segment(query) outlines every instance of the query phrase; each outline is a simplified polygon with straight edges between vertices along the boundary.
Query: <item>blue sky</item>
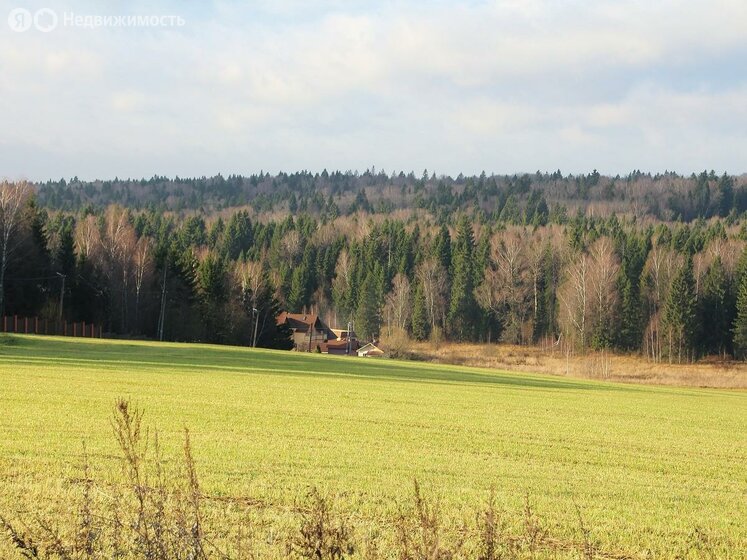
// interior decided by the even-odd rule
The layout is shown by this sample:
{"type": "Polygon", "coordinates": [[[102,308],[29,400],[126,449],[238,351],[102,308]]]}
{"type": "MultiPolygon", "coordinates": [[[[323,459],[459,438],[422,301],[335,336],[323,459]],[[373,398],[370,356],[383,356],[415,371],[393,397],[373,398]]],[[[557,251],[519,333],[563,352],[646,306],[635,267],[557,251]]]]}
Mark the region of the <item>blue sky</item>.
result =
{"type": "Polygon", "coordinates": [[[747,2],[740,0],[559,1],[545,0],[462,2],[291,0],[244,2],[106,2],[0,0],[0,177],[39,179],[78,176],[85,179],[160,175],[183,176],[278,171],[340,169],[430,170],[439,173],[505,173],[543,171],[626,173],[634,169],[688,173],[708,168],[737,174],[747,171],[747,2]],[[84,15],[178,15],[186,23],[179,27],[85,28],[63,24],[64,14],[84,15]],[[13,31],[6,17],[16,8],[54,10],[60,21],[53,31],[13,31]]]}

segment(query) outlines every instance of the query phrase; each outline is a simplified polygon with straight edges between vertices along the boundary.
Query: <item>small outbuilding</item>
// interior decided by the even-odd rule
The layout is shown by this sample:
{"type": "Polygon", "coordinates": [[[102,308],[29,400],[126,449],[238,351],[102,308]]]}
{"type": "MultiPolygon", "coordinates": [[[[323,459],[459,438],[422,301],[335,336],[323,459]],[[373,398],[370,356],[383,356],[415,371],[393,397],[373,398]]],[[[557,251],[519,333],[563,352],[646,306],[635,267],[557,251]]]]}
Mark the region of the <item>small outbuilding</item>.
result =
{"type": "Polygon", "coordinates": [[[346,355],[350,354],[354,356],[359,346],[357,340],[330,340],[330,341],[320,344],[320,352],[333,355],[346,355]]]}
{"type": "Polygon", "coordinates": [[[381,357],[385,355],[384,351],[372,343],[369,343],[358,349],[357,353],[359,357],[381,357]]]}

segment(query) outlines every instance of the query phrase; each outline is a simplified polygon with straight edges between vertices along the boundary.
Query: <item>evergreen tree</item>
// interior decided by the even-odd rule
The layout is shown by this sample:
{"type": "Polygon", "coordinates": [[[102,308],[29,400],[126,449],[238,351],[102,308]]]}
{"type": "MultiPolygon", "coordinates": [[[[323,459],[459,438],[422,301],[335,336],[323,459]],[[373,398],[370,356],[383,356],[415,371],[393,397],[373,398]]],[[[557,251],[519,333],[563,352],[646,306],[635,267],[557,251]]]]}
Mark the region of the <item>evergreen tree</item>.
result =
{"type": "MultiPolygon", "coordinates": [[[[257,338],[257,347],[284,350],[289,350],[293,348],[292,332],[286,324],[277,324],[276,318],[282,311],[281,306],[269,287],[269,282],[265,281],[263,289],[258,291],[256,316],[251,308],[246,309],[247,315],[253,320],[249,322],[248,340],[251,344],[255,326],[252,321],[256,320],[257,338]]],[[[245,301],[252,301],[250,295],[245,301]]]]}
{"type": "Polygon", "coordinates": [[[462,341],[473,340],[475,336],[476,321],[480,317],[479,309],[474,296],[474,273],[473,266],[475,246],[473,229],[470,221],[465,215],[460,221],[456,243],[453,251],[452,268],[452,287],[448,318],[450,333],[455,340],[462,341]]]}
{"type": "Polygon", "coordinates": [[[227,271],[225,262],[221,259],[216,258],[211,252],[199,266],[198,271],[198,282],[202,306],[202,317],[205,328],[205,339],[211,342],[223,342],[226,334],[226,312],[225,305],[228,299],[227,282],[226,275],[227,271]]]}
{"type": "Polygon", "coordinates": [[[381,322],[381,299],[379,293],[377,274],[372,270],[366,276],[361,286],[355,322],[355,332],[364,340],[372,340],[377,338],[380,332],[381,322]]]}
{"type": "Polygon", "coordinates": [[[617,345],[624,350],[634,350],[640,348],[643,332],[643,314],[640,290],[641,278],[650,247],[650,236],[631,234],[626,236],[621,233],[622,257],[620,274],[618,284],[620,306],[619,310],[620,322],[620,328],[618,332],[617,345]]]}
{"type": "Polygon", "coordinates": [[[308,303],[308,295],[309,271],[304,261],[299,266],[295,267],[292,273],[290,286],[290,290],[287,297],[287,303],[288,309],[294,312],[300,312],[308,303]]]}
{"type": "Polygon", "coordinates": [[[450,270],[452,256],[451,239],[448,227],[444,224],[442,224],[434,240],[432,247],[432,254],[444,268],[444,270],[450,270]]]}
{"type": "Polygon", "coordinates": [[[747,358],[747,274],[740,275],[737,296],[736,316],[732,327],[734,352],[737,357],[743,360],[747,358]]]}
{"type": "Polygon", "coordinates": [[[720,258],[718,256],[708,269],[702,283],[702,295],[700,301],[700,324],[704,326],[700,342],[702,352],[709,354],[721,354],[727,352],[729,337],[729,333],[733,319],[729,304],[729,295],[730,289],[725,271],[720,258]]]}
{"type": "Polygon", "coordinates": [[[418,282],[416,287],[411,321],[412,333],[414,339],[420,341],[427,340],[430,334],[430,324],[427,311],[425,298],[422,285],[418,282]]]}
{"type": "Polygon", "coordinates": [[[223,244],[223,253],[231,260],[236,260],[240,254],[250,249],[253,239],[251,222],[247,211],[239,211],[232,215],[224,234],[223,244]]]}
{"type": "Polygon", "coordinates": [[[697,322],[697,306],[692,258],[688,257],[685,263],[680,269],[672,282],[667,300],[665,304],[664,317],[664,324],[667,330],[669,341],[669,354],[670,362],[676,356],[678,362],[681,362],[683,357],[692,356],[696,340],[697,322]]]}

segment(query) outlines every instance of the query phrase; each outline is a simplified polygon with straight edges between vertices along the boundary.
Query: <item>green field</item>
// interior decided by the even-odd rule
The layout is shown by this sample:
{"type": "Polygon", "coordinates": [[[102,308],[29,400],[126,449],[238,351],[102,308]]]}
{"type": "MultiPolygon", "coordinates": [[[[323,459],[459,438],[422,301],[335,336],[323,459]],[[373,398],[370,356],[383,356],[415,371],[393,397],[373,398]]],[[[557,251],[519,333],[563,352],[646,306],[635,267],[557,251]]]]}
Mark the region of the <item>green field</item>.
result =
{"type": "MultiPolygon", "coordinates": [[[[224,347],[17,336],[0,338],[0,514],[57,507],[46,502],[77,492],[73,480],[80,474],[81,440],[85,439],[96,469],[108,468],[116,451],[108,421],[116,397],[127,396],[145,409],[147,423],[159,429],[168,454],[178,453],[183,426],[189,426],[204,492],[213,496],[257,498],[277,519],[292,515],[288,507],[312,484],[337,494],[339,506],[360,519],[385,519],[411,490],[414,476],[430,494],[440,496],[444,512],[457,519],[470,517],[470,507],[483,501],[491,486],[507,516],[518,515],[526,492],[552,533],[572,539],[577,535],[577,504],[594,536],[606,550],[623,551],[635,557],[673,557],[692,553],[695,535],[706,535],[719,555],[740,558],[747,548],[747,396],[745,392],[650,387],[385,360],[347,358],[224,347]]],[[[9,554],[6,542],[2,544],[0,558],[9,554]]]]}

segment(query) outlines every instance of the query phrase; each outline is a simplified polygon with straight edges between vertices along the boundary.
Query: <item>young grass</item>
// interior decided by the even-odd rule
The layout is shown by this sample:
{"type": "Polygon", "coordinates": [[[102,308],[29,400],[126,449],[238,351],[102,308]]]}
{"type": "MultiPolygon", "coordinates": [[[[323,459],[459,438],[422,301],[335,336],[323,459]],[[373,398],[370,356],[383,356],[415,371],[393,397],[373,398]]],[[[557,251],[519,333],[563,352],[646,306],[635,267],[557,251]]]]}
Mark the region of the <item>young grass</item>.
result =
{"type": "Polygon", "coordinates": [[[741,558],[747,541],[745,486],[747,478],[747,396],[745,392],[632,386],[527,374],[510,374],[467,368],[204,346],[18,337],[0,353],[0,512],[15,531],[0,541],[0,559],[51,541],[64,554],[71,546],[100,555],[104,541],[111,549],[105,557],[124,557],[134,549],[148,551],[152,558],[174,557],[173,548],[159,549],[159,541],[187,546],[195,556],[244,551],[242,557],[268,558],[296,554],[302,516],[297,498],[316,486],[323,497],[336,496],[329,514],[349,528],[355,557],[390,558],[399,548],[395,519],[404,512],[413,531],[406,538],[467,558],[514,557],[696,557],[741,558]],[[113,440],[102,427],[113,403],[121,394],[139,404],[159,431],[151,436],[128,403],[124,433],[113,440]],[[413,477],[421,484],[422,512],[411,494],[413,477]],[[422,531],[421,519],[437,520],[437,533],[422,531]],[[529,515],[521,513],[527,489],[531,498],[529,515]],[[78,511],[76,525],[56,523],[78,511]],[[135,470],[124,456],[150,465],[135,470]],[[478,524],[475,511],[492,509],[492,522],[486,512],[478,524]],[[493,506],[484,506],[491,487],[495,489],[493,506]],[[190,426],[190,444],[184,448],[184,426],[190,426]],[[141,493],[146,519],[139,521],[141,493]]]}

